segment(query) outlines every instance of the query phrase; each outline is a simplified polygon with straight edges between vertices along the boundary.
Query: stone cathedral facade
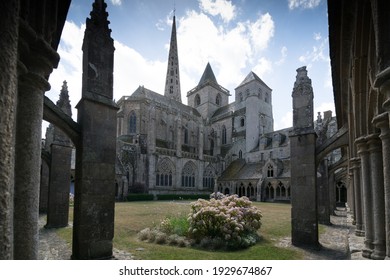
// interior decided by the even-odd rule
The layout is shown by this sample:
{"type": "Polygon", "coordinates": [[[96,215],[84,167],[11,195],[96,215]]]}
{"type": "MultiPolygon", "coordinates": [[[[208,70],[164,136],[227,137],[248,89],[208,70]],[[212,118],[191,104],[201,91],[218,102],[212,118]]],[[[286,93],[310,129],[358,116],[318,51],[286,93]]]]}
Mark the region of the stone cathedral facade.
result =
{"type": "Polygon", "coordinates": [[[140,85],[130,96],[123,96],[118,102],[117,141],[116,190],[117,198],[135,191],[143,191],[154,194],[206,194],[216,191],[232,194],[245,195],[255,200],[290,200],[289,146],[288,129],[274,131],[274,123],[272,109],[272,89],[268,86],[254,73],[250,72],[233,93],[234,102],[229,103],[230,92],[218,83],[210,64],[207,64],[198,84],[187,93],[188,105],[182,103],[180,90],[179,59],[177,49],[175,16],[173,22],[164,95],[152,91],[140,85]]]}

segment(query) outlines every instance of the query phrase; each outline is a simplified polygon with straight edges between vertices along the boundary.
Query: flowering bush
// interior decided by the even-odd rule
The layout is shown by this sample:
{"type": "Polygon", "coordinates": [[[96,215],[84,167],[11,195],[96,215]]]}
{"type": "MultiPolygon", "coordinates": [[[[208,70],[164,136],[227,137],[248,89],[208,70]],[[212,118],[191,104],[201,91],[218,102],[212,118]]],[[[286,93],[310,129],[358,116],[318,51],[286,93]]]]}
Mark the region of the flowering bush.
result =
{"type": "Polygon", "coordinates": [[[250,246],[256,243],[258,239],[257,231],[261,226],[261,219],[262,215],[260,210],[252,205],[251,201],[246,197],[239,197],[236,195],[226,196],[219,193],[212,195],[210,200],[201,199],[191,204],[191,212],[188,218],[190,226],[188,235],[200,243],[204,240],[218,240],[219,243],[223,242],[225,246],[232,249],[245,248],[250,246]]]}

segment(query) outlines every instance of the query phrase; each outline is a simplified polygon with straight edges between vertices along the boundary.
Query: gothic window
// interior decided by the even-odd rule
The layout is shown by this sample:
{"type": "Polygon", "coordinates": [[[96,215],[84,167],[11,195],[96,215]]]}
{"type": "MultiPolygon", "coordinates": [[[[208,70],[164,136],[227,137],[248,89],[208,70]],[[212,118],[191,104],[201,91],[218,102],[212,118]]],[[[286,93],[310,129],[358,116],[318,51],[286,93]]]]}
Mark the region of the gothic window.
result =
{"type": "Polygon", "coordinates": [[[175,170],[174,165],[168,158],[163,158],[159,163],[157,168],[156,177],[156,186],[172,186],[174,170],[175,170]]]}
{"type": "Polygon", "coordinates": [[[214,187],[214,172],[213,168],[209,165],[204,171],[203,176],[203,188],[208,189],[213,189],[214,187]]]}
{"type": "Polygon", "coordinates": [[[184,144],[188,144],[188,129],[186,128],[184,128],[184,144]]]}
{"type": "Polygon", "coordinates": [[[281,197],[286,197],[286,189],[283,183],[281,182],[279,182],[280,191],[281,193],[280,192],[281,197]]]}
{"type": "Polygon", "coordinates": [[[273,167],[270,163],[268,166],[267,175],[267,177],[274,177],[274,172],[273,167]]]}
{"type": "Polygon", "coordinates": [[[214,140],[212,139],[210,139],[210,155],[213,156],[214,152],[214,140]]]}
{"type": "Polygon", "coordinates": [[[227,135],[226,128],[223,124],[222,131],[222,145],[227,144],[227,135]]]}
{"type": "Polygon", "coordinates": [[[195,182],[196,166],[191,162],[187,162],[184,166],[182,172],[182,187],[190,187],[194,188],[195,186],[195,182]]]}
{"type": "Polygon", "coordinates": [[[130,114],[129,123],[129,134],[133,134],[136,133],[136,122],[137,124],[136,119],[137,119],[136,115],[134,111],[133,110],[130,114]]]}
{"type": "Polygon", "coordinates": [[[216,97],[216,105],[220,106],[221,104],[221,96],[219,93],[216,97]]]}
{"type": "Polygon", "coordinates": [[[170,94],[173,94],[173,86],[170,86],[170,94]]]}
{"type": "Polygon", "coordinates": [[[245,119],[243,116],[240,120],[240,124],[242,128],[243,127],[245,126],[245,119]]]}
{"type": "Polygon", "coordinates": [[[242,151],[240,149],[239,154],[239,159],[242,159],[242,151]]]}
{"type": "Polygon", "coordinates": [[[239,96],[239,101],[242,102],[243,100],[243,95],[240,91],[239,96]]]}
{"type": "Polygon", "coordinates": [[[195,97],[195,106],[199,106],[201,102],[200,96],[197,94],[195,97]]]}
{"type": "Polygon", "coordinates": [[[263,98],[262,93],[262,91],[260,87],[258,90],[258,95],[261,100],[263,98]]]}

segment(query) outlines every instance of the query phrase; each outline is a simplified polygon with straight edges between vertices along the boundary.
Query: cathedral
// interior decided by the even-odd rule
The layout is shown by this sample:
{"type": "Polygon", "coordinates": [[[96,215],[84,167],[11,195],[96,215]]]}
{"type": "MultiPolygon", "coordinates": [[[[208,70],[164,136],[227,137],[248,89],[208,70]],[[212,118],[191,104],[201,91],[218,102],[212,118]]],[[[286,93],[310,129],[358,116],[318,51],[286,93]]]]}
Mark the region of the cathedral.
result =
{"type": "Polygon", "coordinates": [[[234,102],[229,103],[230,92],[218,83],[210,64],[207,64],[198,84],[187,93],[187,105],[183,104],[181,98],[179,62],[176,34],[175,15],[173,21],[167,69],[164,95],[152,91],[143,86],[138,87],[131,96],[123,96],[117,103],[119,110],[117,116],[117,137],[116,194],[118,198],[134,192],[145,192],[156,195],[161,194],[208,194],[214,191],[230,194],[244,195],[258,201],[290,201],[290,167],[289,129],[274,131],[274,124],[272,108],[272,89],[263,82],[254,72],[250,72],[235,89],[234,102]]]}

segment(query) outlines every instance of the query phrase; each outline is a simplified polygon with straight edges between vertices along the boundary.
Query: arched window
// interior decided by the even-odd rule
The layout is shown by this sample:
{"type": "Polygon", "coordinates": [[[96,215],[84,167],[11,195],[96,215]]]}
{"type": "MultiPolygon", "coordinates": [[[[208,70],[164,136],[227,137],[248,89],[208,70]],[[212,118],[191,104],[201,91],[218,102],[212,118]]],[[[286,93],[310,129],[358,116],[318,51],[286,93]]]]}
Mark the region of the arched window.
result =
{"type": "Polygon", "coordinates": [[[273,167],[270,163],[268,166],[267,175],[267,177],[274,177],[274,172],[273,167]]]}
{"type": "Polygon", "coordinates": [[[184,166],[182,172],[182,187],[190,187],[194,188],[195,186],[195,181],[196,167],[194,163],[192,162],[187,162],[184,166]]]}
{"type": "Polygon", "coordinates": [[[129,134],[135,134],[136,132],[136,126],[137,122],[136,119],[137,119],[136,115],[134,111],[133,110],[130,114],[129,121],[129,134]]]}
{"type": "Polygon", "coordinates": [[[240,91],[239,96],[239,101],[242,102],[243,100],[243,95],[240,91]]]}
{"type": "Polygon", "coordinates": [[[184,144],[188,144],[188,129],[184,127],[184,144]]]}
{"type": "Polygon", "coordinates": [[[223,125],[222,128],[222,145],[228,144],[227,143],[227,134],[225,125],[223,125]]]}
{"type": "Polygon", "coordinates": [[[258,95],[261,100],[263,97],[262,90],[260,87],[258,90],[258,95]]]}
{"type": "Polygon", "coordinates": [[[214,140],[212,139],[210,139],[210,155],[213,156],[214,154],[214,140]]]}
{"type": "Polygon", "coordinates": [[[156,175],[156,186],[172,186],[173,179],[173,175],[175,170],[174,165],[171,160],[167,159],[169,158],[163,158],[158,164],[156,175]]]}
{"type": "Polygon", "coordinates": [[[245,119],[243,116],[240,120],[240,126],[243,127],[245,126],[245,119]]]}
{"type": "Polygon", "coordinates": [[[216,97],[216,105],[220,106],[221,104],[221,96],[219,93],[216,97]]]}
{"type": "Polygon", "coordinates": [[[215,177],[214,169],[210,165],[204,170],[203,177],[203,188],[208,189],[213,189],[214,187],[214,175],[215,177]]]}
{"type": "Polygon", "coordinates": [[[242,159],[242,151],[240,149],[239,154],[239,159],[242,159]]]}
{"type": "Polygon", "coordinates": [[[195,97],[195,106],[199,106],[201,102],[200,96],[197,94],[195,97]]]}

